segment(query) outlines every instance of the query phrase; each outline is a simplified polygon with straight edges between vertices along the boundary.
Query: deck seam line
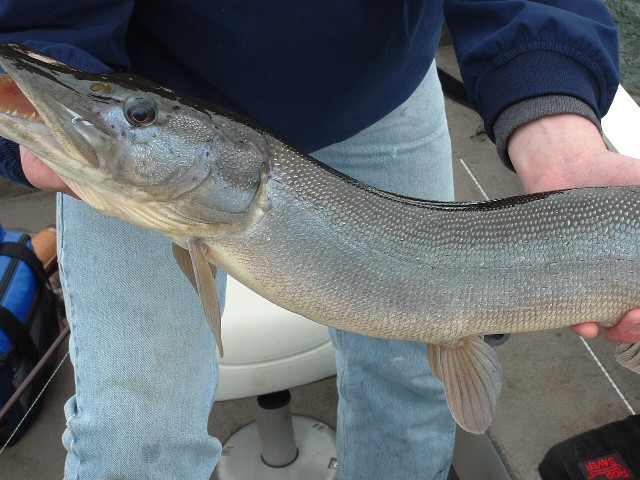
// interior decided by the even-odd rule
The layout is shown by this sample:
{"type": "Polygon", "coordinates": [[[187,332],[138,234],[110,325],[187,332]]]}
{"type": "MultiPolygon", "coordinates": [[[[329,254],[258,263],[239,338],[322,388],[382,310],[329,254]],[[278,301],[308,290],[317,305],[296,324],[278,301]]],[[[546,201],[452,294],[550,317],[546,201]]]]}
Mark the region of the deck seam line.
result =
{"type": "MultiPolygon", "coordinates": [[[[614,390],[632,415],[637,414],[633,408],[602,363],[583,337],[579,336],[580,340],[591,356],[614,390]]],[[[491,200],[473,173],[462,158],[458,159],[485,199],[486,200],[491,200]]]]}
{"type": "Polygon", "coordinates": [[[598,366],[609,382],[623,402],[625,406],[629,411],[632,415],[637,414],[626,398],[610,375],[595,353],[591,348],[583,337],[579,337],[582,343],[598,366]]]}
{"type": "Polygon", "coordinates": [[[462,158],[458,158],[464,168],[467,172],[470,177],[480,191],[483,196],[485,200],[490,200],[489,196],[487,194],[475,176],[462,158]]]}

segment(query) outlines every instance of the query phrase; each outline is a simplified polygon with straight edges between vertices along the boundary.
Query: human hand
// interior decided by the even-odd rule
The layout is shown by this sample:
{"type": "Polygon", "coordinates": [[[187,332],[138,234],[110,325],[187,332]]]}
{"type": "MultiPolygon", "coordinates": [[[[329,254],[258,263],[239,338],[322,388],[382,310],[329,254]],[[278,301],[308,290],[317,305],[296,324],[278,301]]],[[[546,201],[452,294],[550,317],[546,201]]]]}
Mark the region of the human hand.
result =
{"type": "MultiPolygon", "coordinates": [[[[607,186],[640,185],[640,161],[632,158],[608,151],[597,128],[587,119],[574,115],[556,115],[542,118],[516,129],[509,139],[508,148],[509,155],[527,193],[560,189],[594,186],[607,186]]],[[[640,340],[640,309],[628,311],[616,326],[603,329],[605,337],[610,341],[618,343],[634,343],[640,340]]],[[[596,323],[585,323],[571,327],[574,332],[586,338],[592,338],[598,335],[599,327],[596,323]]]]}
{"type": "Polygon", "coordinates": [[[23,171],[26,177],[33,186],[42,190],[62,192],[72,196],[78,198],[76,194],[72,191],[66,183],[34,153],[20,145],[20,154],[23,171]]]}

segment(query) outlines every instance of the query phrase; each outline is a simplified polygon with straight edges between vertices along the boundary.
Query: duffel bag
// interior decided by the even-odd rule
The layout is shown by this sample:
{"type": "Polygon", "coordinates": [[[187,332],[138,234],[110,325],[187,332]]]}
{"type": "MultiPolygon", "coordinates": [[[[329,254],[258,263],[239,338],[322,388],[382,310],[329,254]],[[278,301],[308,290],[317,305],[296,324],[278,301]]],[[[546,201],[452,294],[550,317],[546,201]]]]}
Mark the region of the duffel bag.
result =
{"type": "MultiPolygon", "coordinates": [[[[5,231],[0,224],[0,408],[1,410],[59,334],[59,327],[56,300],[42,263],[35,254],[30,236],[21,232],[5,231]]],[[[4,416],[0,421],[0,446],[14,444],[23,434],[36,416],[42,405],[43,387],[52,371],[53,357],[36,377],[19,400],[4,416]]]]}

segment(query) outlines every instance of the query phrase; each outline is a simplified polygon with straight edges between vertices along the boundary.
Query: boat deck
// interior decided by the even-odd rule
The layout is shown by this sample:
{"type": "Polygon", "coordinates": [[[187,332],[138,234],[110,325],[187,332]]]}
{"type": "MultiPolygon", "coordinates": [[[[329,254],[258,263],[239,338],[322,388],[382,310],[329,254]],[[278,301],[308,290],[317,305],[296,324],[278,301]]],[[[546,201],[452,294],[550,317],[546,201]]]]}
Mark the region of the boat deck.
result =
{"type": "MultiPolygon", "coordinates": [[[[617,365],[613,356],[614,346],[600,338],[586,342],[566,329],[514,335],[503,345],[496,347],[504,369],[504,383],[494,422],[486,435],[478,436],[462,433],[458,436],[453,465],[460,480],[539,480],[537,466],[551,446],[573,435],[626,417],[640,411],[640,377],[617,365]]],[[[0,477],[16,480],[62,478],[65,452],[60,440],[64,427],[63,404],[74,391],[72,369],[66,353],[66,343],[59,351],[60,367],[51,382],[43,410],[33,426],[15,446],[6,448],[0,454],[0,477]]],[[[447,108],[453,144],[453,158],[458,201],[503,197],[523,193],[517,177],[500,163],[495,153],[495,148],[482,131],[480,118],[468,108],[447,100],[447,108]]],[[[55,221],[54,194],[12,187],[0,182],[0,221],[4,227],[35,231],[55,221]]],[[[315,418],[335,427],[337,395],[334,378],[293,389],[292,412],[315,418]]],[[[210,431],[223,441],[239,428],[252,421],[251,399],[217,402],[210,418],[210,431]]],[[[440,65],[453,74],[456,70],[451,47],[441,47],[438,59],[440,65]]]]}

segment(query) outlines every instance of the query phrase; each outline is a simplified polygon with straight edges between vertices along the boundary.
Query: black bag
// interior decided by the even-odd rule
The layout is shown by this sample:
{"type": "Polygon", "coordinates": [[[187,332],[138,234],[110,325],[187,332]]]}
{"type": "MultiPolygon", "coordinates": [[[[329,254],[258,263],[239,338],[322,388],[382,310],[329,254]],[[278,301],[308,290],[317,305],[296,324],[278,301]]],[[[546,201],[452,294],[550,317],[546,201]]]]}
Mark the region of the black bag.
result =
{"type": "MultiPolygon", "coordinates": [[[[5,231],[0,224],[0,409],[4,406],[59,334],[59,326],[56,299],[42,264],[33,251],[30,237],[22,233],[5,231]]],[[[10,439],[9,445],[14,444],[26,430],[35,417],[42,404],[41,398],[34,404],[37,398],[51,373],[54,361],[52,357],[17,402],[0,421],[0,448],[10,439]]]]}
{"type": "Polygon", "coordinates": [[[539,466],[539,471],[543,480],[581,480],[640,479],[640,415],[632,415],[623,420],[611,423],[568,439],[551,448],[539,466]]]}

